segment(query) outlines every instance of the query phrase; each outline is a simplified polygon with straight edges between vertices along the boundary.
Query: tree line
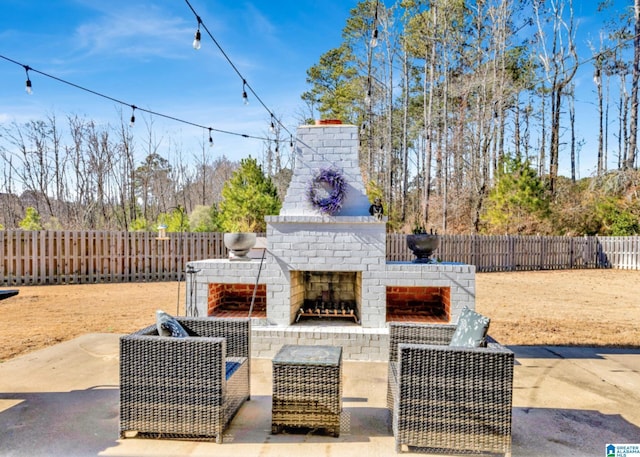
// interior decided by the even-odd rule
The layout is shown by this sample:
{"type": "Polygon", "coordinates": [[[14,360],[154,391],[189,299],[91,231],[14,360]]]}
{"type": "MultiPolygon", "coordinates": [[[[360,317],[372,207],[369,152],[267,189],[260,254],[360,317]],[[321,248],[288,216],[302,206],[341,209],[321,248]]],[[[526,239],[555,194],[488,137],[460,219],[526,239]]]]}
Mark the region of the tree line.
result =
{"type": "MultiPolygon", "coordinates": [[[[311,89],[303,94],[309,116],[316,112],[325,117],[335,117],[361,126],[361,158],[367,183],[382,193],[390,209],[392,224],[398,228],[429,225],[445,233],[495,231],[488,213],[495,205],[497,181],[521,165],[531,168],[543,187],[532,189],[556,215],[562,215],[561,201],[565,192],[581,194],[584,190],[577,173],[583,140],[577,136],[575,121],[576,75],[579,66],[591,68],[599,120],[597,170],[591,181],[597,183],[613,172],[621,187],[630,183],[627,171],[636,167],[637,95],[640,48],[640,2],[636,0],[616,11],[621,2],[597,1],[598,13],[612,18],[599,30],[590,29],[589,55],[578,55],[576,19],[573,0],[405,0],[386,2],[368,0],[359,2],[344,26],[342,45],[326,52],[307,73],[311,89]],[[568,185],[559,174],[560,159],[571,165],[568,185]],[[606,167],[617,156],[617,166],[612,171],[606,167]]],[[[542,229],[557,232],[572,229],[565,223],[557,224],[552,213],[536,209],[533,216],[537,223],[498,228],[524,232],[542,229]]]]}
{"type": "MultiPolygon", "coordinates": [[[[264,215],[279,213],[281,197],[278,192],[285,192],[288,181],[278,189],[273,179],[264,172],[257,159],[249,157],[234,163],[223,156],[214,160],[209,157],[208,147],[186,159],[180,149],[170,150],[168,159],[159,154],[160,140],[156,138],[152,126],[148,124],[148,139],[140,145],[134,141],[131,130],[122,122],[118,128],[110,126],[99,127],[92,121],[74,116],[66,118],[66,132],[54,115],[44,120],[32,121],[24,125],[14,123],[1,129],[5,143],[0,146],[0,160],[4,161],[2,185],[6,191],[0,194],[2,209],[0,228],[18,228],[27,230],[58,229],[156,231],[163,225],[169,231],[265,231],[264,215]],[[141,146],[145,159],[136,161],[141,146]],[[23,190],[14,192],[14,186],[23,190]]],[[[275,178],[282,174],[287,180],[291,173],[281,172],[275,178]]]]}
{"type": "MultiPolygon", "coordinates": [[[[640,64],[640,0],[616,12],[613,0],[598,1],[598,9],[612,18],[589,44],[590,56],[578,55],[573,0],[400,0],[393,2],[364,0],[357,3],[343,27],[343,43],[325,52],[307,72],[308,91],[301,94],[300,123],[312,122],[315,117],[334,118],[360,126],[360,162],[370,198],[382,197],[391,231],[409,231],[415,227],[449,233],[633,234],[638,232],[637,115],[637,89],[640,64]],[[583,140],[577,136],[575,121],[576,71],[581,66],[591,66],[599,129],[595,176],[580,179],[577,172],[583,140]],[[560,159],[570,163],[570,176],[559,175],[560,159]],[[612,157],[617,158],[615,169],[607,169],[612,157]]],[[[51,115],[25,124],[10,123],[0,126],[0,157],[3,173],[0,185],[1,225],[15,229],[26,217],[26,208],[34,208],[44,228],[149,230],[172,215],[179,217],[181,230],[188,215],[190,230],[220,228],[224,186],[242,164],[231,162],[223,156],[213,159],[208,147],[185,152],[176,144],[164,149],[150,121],[145,136],[134,138],[125,121],[115,126],[101,126],[88,119],[69,115],[62,121],[51,115]]],[[[292,172],[284,166],[279,145],[288,143],[277,131],[256,155],[262,157],[258,169],[272,183],[281,201],[292,172]]]]}

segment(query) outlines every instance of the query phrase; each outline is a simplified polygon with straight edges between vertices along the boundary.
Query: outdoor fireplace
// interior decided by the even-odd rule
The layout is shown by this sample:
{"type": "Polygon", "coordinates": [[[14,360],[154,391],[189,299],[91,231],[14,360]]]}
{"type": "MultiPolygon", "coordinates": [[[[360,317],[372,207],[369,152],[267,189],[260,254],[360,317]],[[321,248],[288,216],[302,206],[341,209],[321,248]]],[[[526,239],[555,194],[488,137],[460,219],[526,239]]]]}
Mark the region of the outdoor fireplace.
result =
{"type": "Polygon", "coordinates": [[[358,160],[358,126],[334,125],[300,126],[297,131],[293,175],[279,215],[266,217],[266,255],[263,263],[258,259],[242,262],[220,259],[190,262],[200,272],[195,283],[196,308],[199,315],[217,315],[226,308],[235,314],[246,309],[251,301],[255,301],[252,317],[261,318],[253,325],[292,329],[324,324],[356,326],[366,333],[377,334],[375,329],[385,329],[389,321],[456,322],[463,307],[475,308],[475,267],[466,264],[394,262],[386,261],[386,216],[380,219],[369,214],[369,204],[358,160]]]}

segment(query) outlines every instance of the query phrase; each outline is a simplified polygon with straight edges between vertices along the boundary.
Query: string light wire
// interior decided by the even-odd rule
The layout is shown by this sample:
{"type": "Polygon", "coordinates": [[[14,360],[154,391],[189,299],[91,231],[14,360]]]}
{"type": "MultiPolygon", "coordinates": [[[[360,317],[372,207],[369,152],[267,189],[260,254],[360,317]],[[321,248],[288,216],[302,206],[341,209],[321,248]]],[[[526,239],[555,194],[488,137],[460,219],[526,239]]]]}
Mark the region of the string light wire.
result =
{"type": "Polygon", "coordinates": [[[21,63],[4,55],[0,54],[0,58],[9,62],[23,67],[27,72],[27,87],[30,88],[30,80],[28,76],[30,71],[64,84],[91,94],[113,102],[120,105],[132,108],[132,119],[135,123],[135,118],[133,111],[137,110],[148,114],[205,130],[209,131],[213,131],[224,134],[242,137],[248,139],[265,140],[269,138],[241,133],[205,126],[201,124],[152,110],[144,108],[138,106],[119,99],[85,87],[61,78],[55,76],[21,63]]]}
{"type": "MultiPolygon", "coordinates": [[[[135,124],[135,117],[134,113],[136,109],[145,113],[209,131],[210,144],[213,144],[211,133],[213,131],[220,133],[253,139],[264,140],[271,139],[262,137],[229,131],[206,126],[170,115],[139,107],[116,98],[85,87],[22,64],[12,59],[0,54],[0,58],[15,64],[23,66],[27,72],[27,90],[30,94],[31,84],[28,72],[30,70],[41,75],[78,89],[111,101],[118,104],[132,107],[131,126],[135,124]]],[[[210,31],[199,15],[191,4],[189,0],[185,0],[187,5],[194,15],[197,21],[197,30],[194,39],[194,48],[200,49],[201,33],[201,29],[205,31],[222,55],[242,81],[243,86],[242,97],[244,104],[248,104],[248,98],[247,89],[269,114],[271,120],[269,129],[272,134],[275,130],[275,123],[279,124],[283,131],[289,134],[291,139],[291,146],[293,150],[293,135],[290,131],[273,113],[258,94],[248,82],[210,31]]]]}
{"type": "Polygon", "coordinates": [[[246,89],[248,89],[253,96],[263,107],[269,114],[273,124],[273,120],[275,120],[285,132],[291,135],[291,132],[275,117],[273,113],[244,77],[238,68],[233,62],[229,56],[224,50],[221,45],[216,39],[191,4],[189,0],[185,0],[185,2],[196,18],[200,27],[205,31],[225,59],[241,80],[243,84],[243,100],[246,105],[248,101],[246,89]]]}

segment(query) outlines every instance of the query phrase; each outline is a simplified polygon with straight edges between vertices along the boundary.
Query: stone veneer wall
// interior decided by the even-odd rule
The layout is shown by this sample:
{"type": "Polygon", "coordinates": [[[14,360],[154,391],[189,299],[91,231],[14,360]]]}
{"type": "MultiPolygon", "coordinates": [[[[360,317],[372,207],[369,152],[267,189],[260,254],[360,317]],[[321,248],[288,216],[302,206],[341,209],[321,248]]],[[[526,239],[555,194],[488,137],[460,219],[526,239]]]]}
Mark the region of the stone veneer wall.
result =
{"type": "Polygon", "coordinates": [[[272,359],[284,344],[309,345],[333,345],[342,347],[343,351],[342,356],[344,360],[353,361],[387,361],[389,340],[388,329],[366,329],[355,326],[296,326],[284,328],[278,327],[252,326],[252,357],[272,359]]]}
{"type": "Polygon", "coordinates": [[[267,315],[270,321],[283,326],[291,324],[294,320],[297,309],[291,305],[291,271],[354,272],[361,272],[360,319],[363,327],[378,328],[385,326],[386,313],[385,290],[383,279],[385,275],[386,253],[385,223],[381,221],[372,221],[371,217],[348,216],[344,217],[290,216],[267,216],[267,239],[268,247],[267,268],[269,281],[267,291],[267,315]]]}
{"type": "Polygon", "coordinates": [[[387,262],[385,270],[386,279],[384,281],[385,286],[396,286],[419,287],[425,286],[450,288],[450,322],[457,323],[461,312],[464,307],[475,310],[475,265],[448,263],[418,264],[403,262],[387,262]]]}
{"type": "MultiPolygon", "coordinates": [[[[382,316],[383,323],[381,327],[373,328],[351,325],[337,326],[277,325],[271,320],[254,319],[252,335],[252,357],[272,358],[283,344],[334,344],[342,346],[345,360],[374,360],[385,361],[388,355],[388,329],[382,316]]],[[[394,285],[412,287],[431,285],[435,287],[448,287],[450,291],[450,322],[456,324],[463,306],[475,309],[475,266],[460,264],[417,264],[398,262],[386,262],[374,276],[374,280],[379,283],[382,293],[378,298],[380,308],[386,309],[386,288],[394,285]]],[[[202,270],[195,275],[194,297],[198,316],[206,316],[209,283],[255,284],[260,264],[259,260],[244,262],[233,262],[221,259],[190,262],[196,269],[202,270]]],[[[280,286],[271,284],[269,271],[262,271],[259,284],[267,284],[267,291],[273,288],[279,290],[280,286]]],[[[189,289],[186,296],[191,297],[189,289]]]]}
{"type": "MultiPolygon", "coordinates": [[[[386,287],[395,286],[420,287],[426,286],[450,288],[450,322],[456,323],[462,310],[465,306],[475,310],[475,266],[464,264],[416,264],[405,262],[386,262],[373,277],[374,282],[379,284],[380,295],[376,297],[380,303],[376,306],[382,309],[381,313],[383,321],[381,327],[385,327],[384,316],[386,312],[386,287]]],[[[195,269],[201,270],[195,275],[193,296],[198,316],[207,316],[209,284],[214,283],[243,284],[255,284],[261,262],[257,260],[242,262],[235,262],[223,259],[214,259],[189,262],[195,269]]],[[[267,284],[267,303],[269,300],[270,290],[281,291],[282,287],[272,284],[269,278],[273,277],[266,264],[260,276],[259,284],[267,284]]],[[[191,297],[190,289],[186,297],[191,297]]],[[[277,324],[272,320],[270,324],[277,324]]],[[[318,271],[327,271],[322,268],[318,271]]]]}
{"type": "Polygon", "coordinates": [[[292,177],[279,216],[319,216],[320,214],[310,203],[307,194],[310,184],[318,171],[322,168],[334,167],[342,174],[347,185],[346,197],[338,216],[370,216],[368,210],[370,205],[359,165],[358,152],[359,146],[358,127],[350,125],[311,126],[306,125],[298,127],[296,134],[295,165],[292,177]]]}

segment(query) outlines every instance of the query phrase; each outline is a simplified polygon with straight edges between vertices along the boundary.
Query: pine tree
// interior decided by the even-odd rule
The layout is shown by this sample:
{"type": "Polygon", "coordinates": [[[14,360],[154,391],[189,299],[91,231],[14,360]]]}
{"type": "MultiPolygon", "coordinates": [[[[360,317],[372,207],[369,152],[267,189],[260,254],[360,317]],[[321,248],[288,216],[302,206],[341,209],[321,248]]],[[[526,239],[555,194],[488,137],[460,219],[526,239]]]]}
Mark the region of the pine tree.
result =
{"type": "Polygon", "coordinates": [[[487,232],[502,234],[534,234],[541,231],[546,232],[545,226],[548,222],[550,204],[549,195],[542,181],[531,166],[528,160],[523,161],[520,157],[505,157],[498,169],[496,184],[489,194],[483,221],[487,232]]]}
{"type": "Polygon", "coordinates": [[[36,209],[32,207],[27,207],[25,212],[25,216],[23,220],[19,222],[19,226],[22,230],[33,231],[38,230],[42,230],[42,225],[41,221],[40,216],[36,209]]]}
{"type": "Polygon", "coordinates": [[[270,178],[266,177],[256,160],[250,157],[241,160],[239,168],[233,174],[232,178],[225,183],[222,192],[223,199],[220,204],[218,216],[218,224],[224,232],[266,232],[265,215],[278,215],[281,205],[276,188],[270,178]]]}

